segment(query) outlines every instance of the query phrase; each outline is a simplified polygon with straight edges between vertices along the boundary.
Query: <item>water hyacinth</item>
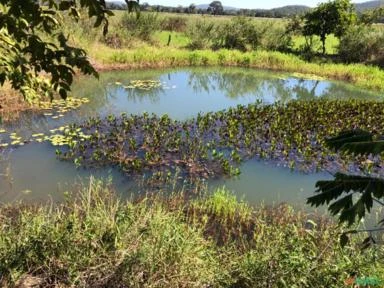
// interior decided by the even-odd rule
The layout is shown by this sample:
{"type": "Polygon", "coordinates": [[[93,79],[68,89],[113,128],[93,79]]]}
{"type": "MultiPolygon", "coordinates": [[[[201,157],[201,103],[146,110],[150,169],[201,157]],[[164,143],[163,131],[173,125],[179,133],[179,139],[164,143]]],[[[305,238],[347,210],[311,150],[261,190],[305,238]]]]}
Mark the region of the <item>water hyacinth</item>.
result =
{"type": "Polygon", "coordinates": [[[308,173],[323,170],[334,171],[339,170],[355,174],[364,173],[373,173],[382,174],[381,166],[382,162],[381,157],[366,156],[335,154],[324,146],[324,139],[343,130],[360,128],[382,134],[384,130],[383,117],[384,103],[376,102],[321,100],[319,101],[293,101],[283,105],[278,103],[270,105],[264,105],[257,103],[212,113],[200,114],[195,118],[185,121],[172,120],[166,115],[160,117],[148,114],[116,117],[112,115],[104,119],[92,118],[80,125],[72,125],[64,135],[71,138],[69,149],[62,150],[59,154],[60,158],[74,161],[79,165],[96,167],[107,165],[117,166],[126,174],[141,174],[147,172],[173,172],[177,167],[187,176],[208,178],[226,175],[231,176],[239,174],[239,165],[242,161],[253,158],[266,160],[277,165],[308,173]]]}

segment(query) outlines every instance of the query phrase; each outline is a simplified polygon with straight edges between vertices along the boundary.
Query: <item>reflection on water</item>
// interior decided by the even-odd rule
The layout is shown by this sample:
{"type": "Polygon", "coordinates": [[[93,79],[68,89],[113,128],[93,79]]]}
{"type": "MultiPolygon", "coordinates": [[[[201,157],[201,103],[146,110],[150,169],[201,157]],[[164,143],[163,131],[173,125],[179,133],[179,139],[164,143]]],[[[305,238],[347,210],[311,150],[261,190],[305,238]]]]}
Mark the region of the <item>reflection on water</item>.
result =
{"type": "MultiPolygon", "coordinates": [[[[55,119],[39,114],[26,114],[17,122],[0,127],[10,132],[16,132],[27,141],[33,133],[42,133],[49,134],[51,130],[70,123],[83,121],[89,117],[126,113],[131,114],[139,114],[145,112],[160,114],[168,114],[171,118],[186,119],[194,116],[201,112],[216,111],[239,105],[244,105],[258,101],[268,104],[277,101],[284,103],[293,99],[312,100],[319,97],[328,98],[346,98],[380,99],[379,95],[356,88],[350,85],[337,82],[299,79],[286,74],[239,68],[193,68],[183,70],[160,70],[117,72],[102,73],[100,80],[82,77],[77,80],[73,87],[74,96],[90,98],[90,102],[73,111],[68,112],[63,118],[55,119]],[[133,89],[125,87],[135,80],[153,80],[160,81],[162,85],[151,90],[133,89]]],[[[62,195],[77,181],[93,175],[101,177],[112,177],[115,185],[122,194],[128,195],[132,182],[111,167],[95,171],[75,168],[72,163],[58,161],[55,156],[55,148],[45,142],[40,144],[31,143],[12,151],[0,160],[0,201],[7,202],[23,198],[33,201],[47,199],[48,195],[54,199],[61,199],[62,195]]],[[[304,196],[308,196],[313,192],[315,182],[320,179],[328,179],[330,175],[318,174],[306,175],[292,172],[288,169],[275,167],[261,162],[249,161],[243,165],[242,174],[238,179],[210,181],[212,186],[226,186],[253,203],[262,202],[280,202],[303,203],[304,196]]],[[[0,134],[0,141],[4,143],[6,134],[0,134]]]]}
{"type": "Polygon", "coordinates": [[[365,91],[344,83],[330,81],[306,80],[293,77],[287,74],[240,68],[191,68],[184,70],[153,70],[109,72],[101,74],[100,80],[86,77],[79,77],[73,86],[73,96],[90,98],[91,102],[75,110],[68,113],[58,121],[39,114],[26,114],[20,120],[12,125],[14,129],[30,131],[39,131],[49,129],[68,123],[80,121],[92,116],[125,113],[130,114],[140,114],[144,112],[154,113],[159,115],[166,114],[173,118],[181,120],[195,116],[199,112],[217,111],[238,105],[245,105],[257,101],[261,101],[267,104],[278,101],[284,103],[293,99],[304,100],[312,100],[317,98],[362,99],[380,100],[381,96],[376,93],[365,91]],[[153,80],[160,81],[163,85],[152,90],[130,89],[124,88],[135,80],[153,80]]]}
{"type": "Polygon", "coordinates": [[[251,96],[260,100],[266,103],[272,103],[277,102],[285,103],[294,99],[307,101],[319,98],[336,99],[365,99],[380,100],[377,94],[365,91],[344,83],[328,81],[313,80],[309,80],[293,77],[286,74],[278,74],[270,72],[262,72],[258,71],[258,75],[256,78],[253,70],[243,70],[239,71],[225,70],[220,72],[216,71],[206,72],[197,71],[190,73],[189,80],[189,84],[196,93],[202,93],[213,94],[218,92],[223,94],[229,98],[235,98],[251,96]]]}
{"type": "MultiPolygon", "coordinates": [[[[72,163],[57,160],[54,155],[54,149],[48,143],[40,144],[34,143],[20,148],[12,154],[9,163],[10,175],[1,180],[2,187],[0,197],[1,201],[6,202],[14,201],[23,198],[33,201],[43,201],[49,195],[54,199],[62,199],[64,192],[69,191],[73,184],[91,176],[112,178],[113,183],[120,193],[129,196],[130,191],[133,184],[131,180],[113,168],[108,168],[95,170],[77,169],[72,163]]],[[[292,172],[288,169],[279,168],[262,162],[250,161],[243,164],[242,173],[238,178],[223,180],[210,180],[209,184],[214,187],[219,187],[224,185],[253,203],[257,203],[261,201],[268,203],[289,202],[298,202],[303,203],[303,198],[312,194],[317,180],[331,178],[326,174],[305,174],[292,172]]]]}

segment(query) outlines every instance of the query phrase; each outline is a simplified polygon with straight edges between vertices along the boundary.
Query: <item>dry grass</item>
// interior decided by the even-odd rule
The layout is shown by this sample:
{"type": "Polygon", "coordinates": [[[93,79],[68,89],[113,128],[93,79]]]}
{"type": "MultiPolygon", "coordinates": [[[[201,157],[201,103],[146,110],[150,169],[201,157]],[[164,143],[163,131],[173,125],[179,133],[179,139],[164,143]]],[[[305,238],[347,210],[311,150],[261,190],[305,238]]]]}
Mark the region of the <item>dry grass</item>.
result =
{"type": "Polygon", "coordinates": [[[24,100],[20,93],[12,89],[9,85],[5,84],[4,86],[0,88],[0,123],[5,122],[12,121],[16,119],[20,116],[20,113],[27,111],[36,110],[36,108],[32,106],[24,100]]]}

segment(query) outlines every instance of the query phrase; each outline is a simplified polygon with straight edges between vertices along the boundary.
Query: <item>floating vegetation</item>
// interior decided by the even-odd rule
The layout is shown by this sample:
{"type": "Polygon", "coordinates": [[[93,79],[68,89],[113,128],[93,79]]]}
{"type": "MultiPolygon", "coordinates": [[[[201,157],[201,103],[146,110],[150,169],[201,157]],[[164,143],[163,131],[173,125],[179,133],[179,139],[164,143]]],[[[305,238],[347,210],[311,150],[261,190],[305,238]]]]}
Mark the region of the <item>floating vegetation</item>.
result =
{"type": "Polygon", "coordinates": [[[42,133],[38,133],[36,134],[32,134],[32,137],[36,138],[44,136],[44,134],[42,133]]]}
{"type": "MultiPolygon", "coordinates": [[[[120,86],[121,86],[126,89],[136,89],[146,91],[150,91],[156,89],[162,88],[163,89],[170,89],[165,84],[160,81],[156,80],[132,80],[129,85],[124,85],[123,83],[119,82],[115,82],[115,85],[120,86]]],[[[172,86],[173,89],[177,87],[176,86],[172,86]]]]}
{"type": "MultiPolygon", "coordinates": [[[[58,153],[60,158],[73,161],[78,165],[95,167],[107,165],[118,166],[123,172],[131,174],[154,173],[171,173],[178,169],[185,175],[205,178],[216,177],[224,175],[231,176],[240,174],[239,165],[242,161],[253,158],[263,159],[278,165],[305,172],[313,172],[321,170],[340,170],[352,173],[383,173],[380,169],[383,163],[380,157],[336,154],[328,150],[324,144],[324,139],[343,130],[359,128],[365,130],[374,131],[378,134],[384,133],[384,103],[355,101],[333,101],[322,100],[318,101],[292,101],[285,105],[276,103],[272,105],[251,104],[213,113],[200,114],[194,119],[183,121],[172,120],[166,115],[161,117],[145,113],[140,116],[128,116],[124,114],[120,117],[110,116],[104,119],[92,118],[80,125],[73,125],[64,133],[65,137],[70,137],[69,148],[58,153]]],[[[68,143],[63,140],[57,139],[56,143],[68,143]]]]}
{"type": "MultiPolygon", "coordinates": [[[[33,104],[40,107],[42,109],[47,111],[43,113],[44,116],[55,120],[64,117],[66,113],[78,108],[82,105],[89,102],[89,98],[75,98],[69,97],[65,100],[53,100],[52,102],[46,101],[40,101],[33,104]]],[[[0,142],[6,142],[1,144],[0,145],[0,150],[11,147],[15,148],[19,146],[22,146],[30,142],[36,142],[40,143],[45,141],[49,141],[58,145],[67,145],[70,143],[67,141],[60,141],[57,139],[51,139],[52,136],[48,136],[43,133],[36,133],[28,136],[24,135],[22,137],[18,135],[14,132],[9,132],[2,128],[0,128],[0,142]]],[[[50,130],[51,134],[57,131],[63,132],[67,126],[63,126],[55,129],[50,130]]]]}
{"type": "Polygon", "coordinates": [[[7,135],[5,130],[1,130],[5,132],[3,132],[0,138],[0,141],[4,142],[5,140],[5,143],[0,143],[0,148],[4,149],[13,146],[22,146],[25,144],[25,140],[21,139],[23,138],[17,134],[18,133],[13,132],[7,135]]]}
{"type": "Polygon", "coordinates": [[[52,134],[51,135],[42,133],[38,133],[32,134],[30,138],[25,138],[23,141],[23,137],[19,136],[14,132],[9,134],[7,138],[1,139],[0,140],[6,140],[6,143],[0,143],[0,150],[5,148],[22,146],[28,143],[34,142],[41,143],[46,141],[50,142],[54,146],[59,146],[72,145],[78,141],[72,139],[75,135],[77,139],[81,139],[82,142],[84,138],[85,139],[89,139],[89,136],[83,133],[80,128],[74,130],[74,132],[70,132],[70,125],[65,125],[48,131],[52,134]]]}
{"type": "Polygon", "coordinates": [[[66,100],[60,99],[59,100],[55,99],[52,101],[41,101],[34,103],[36,105],[42,109],[47,111],[42,114],[47,117],[51,117],[53,119],[58,119],[64,117],[65,113],[72,111],[78,108],[84,104],[89,102],[90,100],[87,98],[78,98],[68,97],[66,100]]]}

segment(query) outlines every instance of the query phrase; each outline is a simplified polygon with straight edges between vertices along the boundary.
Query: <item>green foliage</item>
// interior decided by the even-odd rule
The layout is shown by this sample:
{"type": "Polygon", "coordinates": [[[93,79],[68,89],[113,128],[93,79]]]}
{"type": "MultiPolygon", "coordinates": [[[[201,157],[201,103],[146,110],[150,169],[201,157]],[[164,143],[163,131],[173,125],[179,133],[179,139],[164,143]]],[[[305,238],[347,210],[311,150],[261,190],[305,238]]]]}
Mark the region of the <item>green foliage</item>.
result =
{"type": "Polygon", "coordinates": [[[128,37],[135,37],[140,39],[144,41],[150,41],[153,35],[160,27],[160,21],[157,13],[141,13],[138,19],[135,14],[129,13],[125,13],[121,20],[121,28],[127,33],[128,37]]]}
{"type": "Polygon", "coordinates": [[[369,25],[375,23],[384,18],[384,7],[379,7],[381,8],[372,9],[367,11],[362,14],[360,18],[360,22],[366,25],[369,25]]]}
{"type": "Polygon", "coordinates": [[[343,62],[351,63],[352,62],[357,62],[374,63],[384,65],[384,31],[375,28],[371,26],[359,25],[351,26],[340,39],[339,50],[339,54],[343,62]]]}
{"type": "Polygon", "coordinates": [[[170,48],[141,47],[140,49],[121,49],[117,50],[106,47],[98,46],[98,49],[93,49],[90,53],[100,64],[103,67],[107,68],[120,67],[128,69],[135,68],[155,68],[184,67],[190,65],[194,65],[215,66],[219,65],[230,66],[240,66],[246,58],[249,67],[273,70],[307,74],[320,76],[331,79],[346,81],[354,84],[359,87],[374,90],[383,91],[384,71],[376,67],[359,64],[351,64],[349,65],[324,63],[326,64],[310,63],[305,61],[299,57],[291,54],[269,51],[258,50],[244,53],[234,50],[226,50],[214,51],[210,50],[192,51],[170,48]]]}
{"type": "MultiPolygon", "coordinates": [[[[316,184],[318,194],[309,198],[306,202],[314,206],[318,206],[332,203],[328,208],[332,215],[338,215],[340,223],[345,222],[350,226],[364,218],[367,212],[370,213],[375,202],[383,206],[382,198],[384,200],[384,179],[368,176],[347,175],[340,173],[336,173],[333,180],[325,181],[318,181],[316,184]]],[[[384,150],[384,141],[380,140],[375,140],[372,134],[368,132],[360,130],[348,131],[342,132],[337,136],[329,139],[325,142],[334,149],[356,154],[381,154],[384,150]]],[[[350,240],[345,234],[352,233],[357,233],[354,229],[343,234],[340,239],[342,245],[344,245],[350,240]]],[[[370,236],[364,240],[363,246],[367,246],[375,240],[370,236]]],[[[384,219],[379,222],[384,224],[384,219]]]]}
{"type": "MultiPolygon", "coordinates": [[[[209,211],[219,217],[225,219],[234,219],[238,217],[243,220],[246,220],[250,218],[252,213],[252,209],[247,203],[243,202],[239,202],[236,197],[236,196],[231,193],[224,188],[216,190],[214,194],[206,199],[201,203],[197,202],[197,205],[203,205],[205,210],[209,211]]],[[[192,206],[196,205],[195,203],[192,203],[192,206]]]]}
{"type": "Polygon", "coordinates": [[[190,40],[189,48],[196,49],[213,48],[214,50],[221,49],[234,49],[244,51],[254,50],[260,48],[267,50],[288,51],[292,45],[292,37],[290,33],[286,33],[285,26],[280,23],[268,22],[264,22],[259,23],[250,18],[242,17],[234,17],[229,21],[225,21],[217,23],[206,20],[198,20],[189,24],[186,34],[190,40]]]}
{"type": "Polygon", "coordinates": [[[215,26],[213,23],[202,20],[199,20],[194,23],[188,26],[188,31],[187,29],[186,34],[190,40],[190,42],[189,47],[193,49],[206,49],[210,47],[215,34],[215,26]]]}
{"type": "Polygon", "coordinates": [[[286,287],[342,287],[350,272],[359,275],[380,275],[380,267],[371,260],[382,256],[383,250],[361,252],[357,248],[357,241],[352,241],[345,249],[341,249],[334,237],[341,230],[323,218],[310,216],[284,205],[272,208],[261,207],[252,208],[236,201],[233,195],[224,189],[220,189],[211,195],[204,194],[191,202],[185,201],[187,195],[174,191],[170,197],[148,196],[136,202],[118,200],[108,184],[91,179],[89,186],[82,188],[76,196],[67,196],[65,203],[54,205],[10,205],[0,207],[0,283],[2,287],[25,286],[33,280],[40,286],[77,287],[286,287]],[[312,229],[305,227],[310,221],[312,229]]]}
{"type": "Polygon", "coordinates": [[[185,17],[175,16],[168,16],[170,17],[165,17],[161,22],[161,30],[173,32],[174,31],[179,32],[183,32],[186,30],[187,26],[187,20],[185,17]]]}
{"type": "Polygon", "coordinates": [[[218,27],[214,41],[213,47],[216,49],[224,48],[227,49],[237,49],[243,51],[254,49],[258,48],[261,43],[261,34],[256,28],[253,21],[251,19],[244,17],[235,17],[229,22],[222,24],[218,27]]]}
{"type": "MultiPolygon", "coordinates": [[[[302,92],[296,87],[292,87],[292,91],[296,91],[298,100],[286,103],[284,98],[272,105],[251,104],[213,113],[198,114],[197,117],[182,121],[172,120],[166,114],[161,117],[144,113],[143,115],[100,118],[91,118],[80,125],[72,125],[64,135],[72,140],[68,149],[64,148],[59,158],[74,161],[81,158],[81,165],[93,167],[111,165],[130,175],[141,177],[143,172],[154,173],[173,173],[177,169],[192,178],[208,178],[225,175],[232,176],[239,174],[239,162],[255,157],[274,161],[280,165],[306,172],[343,170],[358,173],[369,171],[373,173],[383,173],[377,168],[384,164],[382,159],[371,159],[364,156],[339,155],[330,151],[325,144],[324,137],[353,127],[368,128],[378,130],[382,129],[383,116],[381,112],[384,108],[383,103],[358,100],[333,100],[327,99],[310,101],[305,99],[311,96],[311,92],[302,92]]],[[[199,80],[197,76],[193,81],[202,84],[205,79],[199,80]]],[[[355,140],[370,140],[356,135],[355,140]]],[[[131,89],[129,84],[117,84],[131,89]]],[[[236,90],[237,85],[225,88],[236,90]]],[[[349,142],[347,149],[354,149],[349,142]]],[[[282,84],[281,89],[288,89],[282,84]]],[[[194,58],[189,61],[199,61],[194,58]]],[[[242,81],[248,81],[245,76],[242,81]]]]}
{"type": "MultiPolygon", "coordinates": [[[[32,100],[44,94],[52,98],[52,90],[59,93],[62,98],[66,97],[73,79],[74,69],[79,69],[82,73],[97,76],[96,72],[89,61],[84,50],[70,45],[66,36],[59,30],[62,12],[66,13],[76,22],[79,18],[79,7],[86,10],[89,18],[95,17],[94,27],[103,26],[104,35],[108,29],[108,17],[114,14],[106,8],[105,1],[99,0],[65,1],[45,0],[40,6],[38,1],[31,0],[19,1],[1,0],[0,5],[0,49],[1,53],[0,62],[0,84],[3,85],[6,81],[10,82],[13,88],[20,91],[27,100],[32,100]],[[39,76],[43,73],[45,74],[44,78],[39,76]]],[[[130,9],[137,7],[137,2],[126,0],[130,9]]]]}
{"type": "Polygon", "coordinates": [[[351,143],[354,143],[364,141],[372,141],[374,136],[370,133],[362,130],[352,130],[350,131],[345,131],[341,132],[338,136],[326,139],[325,142],[328,146],[334,149],[339,150],[345,150],[345,147],[351,143]]]}
{"type": "Polygon", "coordinates": [[[224,9],[221,2],[219,1],[214,1],[210,3],[207,11],[214,15],[219,15],[223,14],[224,9]]]}
{"type": "Polygon", "coordinates": [[[328,2],[322,3],[317,7],[313,10],[307,13],[304,17],[304,21],[303,34],[306,36],[315,35],[319,36],[321,41],[323,45],[323,54],[325,54],[325,43],[326,39],[329,34],[334,34],[338,37],[341,37],[350,26],[356,22],[357,16],[353,4],[348,0],[336,0],[328,2]]]}
{"type": "Polygon", "coordinates": [[[293,40],[292,33],[288,33],[285,26],[278,23],[272,22],[266,22],[258,25],[259,26],[258,31],[262,31],[261,44],[261,48],[270,51],[278,51],[287,52],[292,50],[293,44],[293,40]],[[265,29],[261,29],[260,26],[269,27],[265,29]]]}
{"type": "Polygon", "coordinates": [[[375,199],[380,199],[384,197],[384,180],[382,179],[362,176],[352,176],[339,173],[335,173],[334,180],[324,181],[319,181],[316,183],[317,195],[308,198],[308,203],[317,207],[321,205],[332,203],[328,208],[328,209],[333,216],[338,215],[340,222],[345,222],[350,226],[365,217],[366,212],[371,212],[373,205],[375,199]],[[357,199],[353,198],[355,193],[361,193],[360,197],[357,199]]]}

